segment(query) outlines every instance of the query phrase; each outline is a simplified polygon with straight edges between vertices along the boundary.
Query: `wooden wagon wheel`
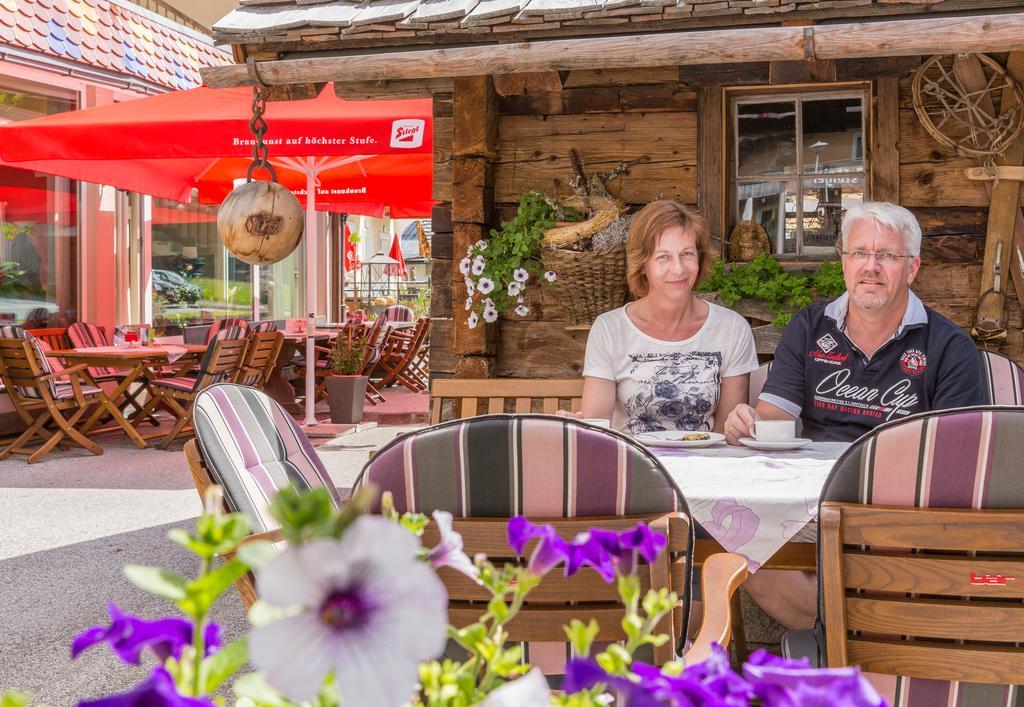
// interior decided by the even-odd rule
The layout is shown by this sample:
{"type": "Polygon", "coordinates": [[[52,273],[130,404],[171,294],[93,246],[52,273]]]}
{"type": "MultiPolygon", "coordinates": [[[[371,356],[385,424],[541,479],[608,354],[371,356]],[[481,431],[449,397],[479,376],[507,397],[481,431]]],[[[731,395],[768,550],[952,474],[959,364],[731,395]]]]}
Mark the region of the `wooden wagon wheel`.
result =
{"type": "Polygon", "coordinates": [[[943,146],[955,150],[958,154],[990,160],[1003,153],[1024,127],[1024,93],[1019,85],[1002,66],[988,56],[977,55],[985,75],[985,85],[979,88],[966,86],[953,67],[956,57],[952,55],[931,56],[915,73],[913,80],[913,104],[920,121],[928,133],[943,146]],[[1015,93],[1018,102],[1011,110],[993,113],[985,106],[997,105],[1005,88],[1015,93]]]}

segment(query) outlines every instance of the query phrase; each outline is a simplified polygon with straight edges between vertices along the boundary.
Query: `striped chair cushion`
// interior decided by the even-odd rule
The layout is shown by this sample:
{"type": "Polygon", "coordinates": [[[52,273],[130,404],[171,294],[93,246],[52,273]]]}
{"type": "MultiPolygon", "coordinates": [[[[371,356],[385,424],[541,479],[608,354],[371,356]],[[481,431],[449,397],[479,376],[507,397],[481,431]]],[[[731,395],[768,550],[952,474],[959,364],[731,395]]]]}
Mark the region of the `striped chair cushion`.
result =
{"type": "Polygon", "coordinates": [[[336,505],[340,502],[335,488],[320,459],[295,421],[273,400],[263,393],[252,388],[233,384],[219,384],[206,389],[197,396],[194,409],[194,428],[203,457],[215,482],[224,487],[226,502],[231,510],[246,513],[250,518],[255,533],[278,527],[278,523],[269,513],[268,508],[278,490],[289,484],[301,490],[324,487],[329,490],[336,505]]]}
{"type": "Polygon", "coordinates": [[[414,311],[410,308],[404,305],[395,305],[385,308],[381,313],[379,318],[383,318],[387,322],[393,323],[410,322],[414,322],[416,318],[414,311]]]}
{"type": "Polygon", "coordinates": [[[759,368],[751,372],[748,385],[748,404],[752,406],[756,406],[760,394],[765,384],[771,368],[771,362],[767,362],[759,366],[759,368]]]}
{"type": "Polygon", "coordinates": [[[982,366],[982,380],[985,403],[993,405],[1012,405],[1017,406],[1024,405],[1024,369],[1011,359],[1001,354],[979,349],[979,354],[982,366]]]}
{"type": "MultiPolygon", "coordinates": [[[[74,391],[71,383],[57,383],[54,387],[54,397],[57,399],[69,399],[74,397],[74,391]]],[[[85,385],[81,385],[80,388],[83,394],[88,395],[97,394],[103,392],[100,388],[93,386],[85,385]]]]}
{"type": "MultiPolygon", "coordinates": [[[[75,348],[99,347],[108,345],[102,331],[95,325],[83,322],[75,322],[68,327],[68,337],[75,348]]],[[[111,378],[125,375],[119,369],[112,367],[93,367],[88,369],[89,374],[94,378],[111,378]]]]}
{"type": "MultiPolygon", "coordinates": [[[[222,318],[213,322],[207,333],[206,343],[212,343],[216,335],[224,329],[234,327],[240,327],[244,329],[246,335],[248,335],[249,327],[245,320],[238,318],[222,318]]],[[[231,337],[234,338],[245,338],[243,337],[231,337]]]]}
{"type": "MultiPolygon", "coordinates": [[[[822,492],[821,500],[869,504],[924,507],[1024,509],[1024,408],[990,406],[947,410],[915,415],[900,421],[884,424],[857,440],[837,462],[822,492]]],[[[1024,704],[1024,689],[1013,699],[1007,698],[1007,687],[867,674],[880,692],[892,705],[950,705],[965,707],[1024,704]]]]}
{"type": "MultiPolygon", "coordinates": [[[[386,446],[367,463],[354,485],[372,483],[381,491],[391,491],[397,510],[429,513],[443,509],[458,517],[508,517],[521,514],[536,518],[640,514],[679,511],[689,515],[685,500],[660,462],[648,450],[617,432],[590,427],[560,416],[499,414],[458,420],[406,434],[386,446]]],[[[570,647],[565,642],[531,642],[526,645],[526,661],[550,675],[563,674],[570,647]]],[[[684,606],[684,616],[688,616],[689,605],[684,606]]]]}
{"type": "Polygon", "coordinates": [[[249,328],[243,321],[241,326],[234,325],[225,327],[216,332],[209,339],[207,349],[199,366],[190,371],[196,374],[195,378],[185,377],[174,379],[179,382],[171,386],[177,388],[186,380],[193,380],[193,390],[197,391],[226,380],[233,374],[232,370],[216,374],[205,373],[213,366],[213,358],[216,347],[214,345],[217,341],[226,340],[237,340],[246,339],[249,334],[249,328]]]}
{"type": "Polygon", "coordinates": [[[269,332],[277,330],[277,325],[273,320],[267,321],[253,322],[250,326],[251,332],[269,332]]]}
{"type": "MultiPolygon", "coordinates": [[[[50,359],[45,353],[51,349],[45,342],[41,342],[25,329],[16,325],[1,325],[0,330],[0,338],[27,340],[31,342],[36,352],[37,358],[42,368],[44,373],[55,373],[63,370],[63,366],[58,359],[50,359]]],[[[42,395],[36,387],[18,386],[18,392],[23,398],[41,399],[42,395]]],[[[47,381],[52,396],[57,398],[56,383],[52,378],[47,381]]]]}
{"type": "Polygon", "coordinates": [[[197,378],[186,376],[181,377],[165,378],[154,380],[151,385],[154,387],[164,387],[187,392],[191,392],[196,386],[197,378]]]}

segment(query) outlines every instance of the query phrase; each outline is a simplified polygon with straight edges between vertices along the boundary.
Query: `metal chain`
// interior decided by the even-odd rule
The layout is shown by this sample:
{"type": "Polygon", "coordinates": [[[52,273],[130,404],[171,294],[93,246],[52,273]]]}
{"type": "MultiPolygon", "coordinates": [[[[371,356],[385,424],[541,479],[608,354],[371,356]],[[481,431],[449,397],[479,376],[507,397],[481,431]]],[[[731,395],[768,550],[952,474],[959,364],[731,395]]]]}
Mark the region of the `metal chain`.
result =
{"type": "Polygon", "coordinates": [[[252,117],[249,122],[249,128],[255,139],[253,150],[253,161],[247,171],[247,182],[251,182],[255,170],[259,168],[265,169],[270,175],[272,181],[277,182],[276,172],[269,160],[269,148],[264,142],[264,136],[268,128],[267,123],[263,117],[266,109],[266,98],[260,86],[254,86],[252,104],[252,117]]]}

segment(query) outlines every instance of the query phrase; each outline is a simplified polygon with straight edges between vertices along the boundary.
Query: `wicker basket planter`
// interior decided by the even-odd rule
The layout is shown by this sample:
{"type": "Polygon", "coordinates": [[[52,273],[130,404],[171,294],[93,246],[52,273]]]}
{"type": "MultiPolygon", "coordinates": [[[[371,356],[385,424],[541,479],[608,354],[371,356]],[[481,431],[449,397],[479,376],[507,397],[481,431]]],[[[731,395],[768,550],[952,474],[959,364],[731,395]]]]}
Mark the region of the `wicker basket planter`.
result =
{"type": "Polygon", "coordinates": [[[570,328],[585,329],[602,313],[622,306],[625,302],[628,289],[626,279],[626,250],[624,245],[602,252],[572,250],[556,248],[543,248],[542,259],[545,269],[555,271],[557,278],[554,294],[559,304],[567,314],[570,328]]]}

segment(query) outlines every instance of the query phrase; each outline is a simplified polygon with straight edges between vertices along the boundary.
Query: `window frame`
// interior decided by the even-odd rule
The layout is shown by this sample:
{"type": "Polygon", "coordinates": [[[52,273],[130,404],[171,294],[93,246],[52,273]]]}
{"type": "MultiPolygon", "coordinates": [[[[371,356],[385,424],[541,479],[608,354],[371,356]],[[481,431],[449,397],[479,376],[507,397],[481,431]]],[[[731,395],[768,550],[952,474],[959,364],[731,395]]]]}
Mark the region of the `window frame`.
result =
{"type": "MultiPolygon", "coordinates": [[[[723,183],[727,205],[725,212],[728,228],[726,233],[731,233],[739,219],[738,188],[740,184],[737,143],[739,131],[737,105],[774,101],[795,101],[796,109],[796,173],[779,177],[779,181],[794,182],[797,186],[797,215],[802,214],[802,183],[814,173],[804,172],[802,109],[804,100],[822,99],[824,94],[831,99],[858,98],[862,99],[861,136],[864,160],[863,171],[855,174],[863,178],[863,197],[866,202],[870,198],[872,158],[871,151],[874,116],[874,96],[870,80],[838,83],[729,87],[724,88],[723,131],[725,146],[723,183]]],[[[797,247],[795,253],[775,253],[774,234],[770,234],[773,256],[781,260],[823,260],[836,257],[834,249],[826,246],[803,246],[803,218],[797,218],[797,247]]]]}

